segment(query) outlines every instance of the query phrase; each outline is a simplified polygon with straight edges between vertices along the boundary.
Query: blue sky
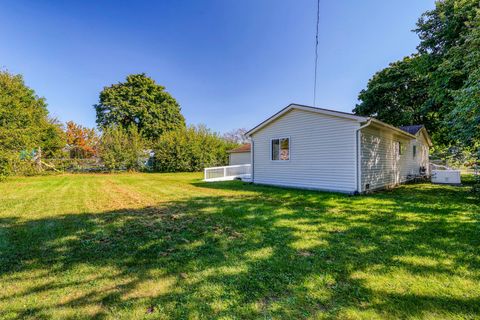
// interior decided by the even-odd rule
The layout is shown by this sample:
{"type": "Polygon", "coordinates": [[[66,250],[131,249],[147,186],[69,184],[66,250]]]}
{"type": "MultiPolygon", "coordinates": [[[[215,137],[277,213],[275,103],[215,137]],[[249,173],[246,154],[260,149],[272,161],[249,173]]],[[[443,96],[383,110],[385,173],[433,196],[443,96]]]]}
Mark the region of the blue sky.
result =
{"type": "MultiPolygon", "coordinates": [[[[250,128],[292,102],[313,105],[314,49],[316,0],[292,0],[92,1],[6,1],[0,2],[0,68],[24,75],[27,84],[48,101],[50,114],[64,121],[73,120],[86,126],[95,126],[95,113],[92,105],[97,102],[99,93],[103,87],[123,80],[127,74],[145,72],[165,87],[178,101],[189,124],[203,123],[214,130],[222,132],[241,127],[250,128]]],[[[356,104],[358,94],[373,74],[393,61],[414,52],[419,39],[411,30],[422,12],[433,8],[435,0],[320,0],[320,22],[317,106],[350,112],[356,104]]]]}

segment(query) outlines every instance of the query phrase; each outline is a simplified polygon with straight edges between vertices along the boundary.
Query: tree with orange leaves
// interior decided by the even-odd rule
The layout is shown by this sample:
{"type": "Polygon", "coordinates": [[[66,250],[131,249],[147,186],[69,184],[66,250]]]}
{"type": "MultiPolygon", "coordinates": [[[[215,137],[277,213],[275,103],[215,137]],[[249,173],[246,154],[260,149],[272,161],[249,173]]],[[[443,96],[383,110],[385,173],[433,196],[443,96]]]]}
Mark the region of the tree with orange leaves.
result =
{"type": "Polygon", "coordinates": [[[71,158],[90,158],[96,155],[96,150],[99,139],[97,134],[94,128],[88,128],[78,124],[72,121],[66,123],[67,126],[66,131],[67,145],[71,158]]]}

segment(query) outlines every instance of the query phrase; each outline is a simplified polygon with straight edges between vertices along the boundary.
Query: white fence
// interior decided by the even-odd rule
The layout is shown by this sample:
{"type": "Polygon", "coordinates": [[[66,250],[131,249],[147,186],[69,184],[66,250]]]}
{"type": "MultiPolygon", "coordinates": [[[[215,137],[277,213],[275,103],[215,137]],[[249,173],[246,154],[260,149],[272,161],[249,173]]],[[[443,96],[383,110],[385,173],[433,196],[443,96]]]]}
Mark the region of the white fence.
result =
{"type": "Polygon", "coordinates": [[[236,179],[249,180],[251,176],[251,164],[246,164],[242,165],[238,165],[217,167],[205,168],[204,171],[204,181],[210,182],[215,181],[221,181],[232,180],[236,179]]]}

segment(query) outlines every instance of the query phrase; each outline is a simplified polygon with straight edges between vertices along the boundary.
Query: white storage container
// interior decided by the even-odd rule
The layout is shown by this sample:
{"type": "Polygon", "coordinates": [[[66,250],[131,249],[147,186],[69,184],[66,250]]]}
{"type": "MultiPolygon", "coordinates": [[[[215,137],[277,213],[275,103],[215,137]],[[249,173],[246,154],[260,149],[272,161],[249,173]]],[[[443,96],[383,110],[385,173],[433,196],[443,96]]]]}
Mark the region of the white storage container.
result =
{"type": "Polygon", "coordinates": [[[432,170],[431,179],[432,183],[445,184],[461,184],[461,179],[460,170],[432,170]]]}

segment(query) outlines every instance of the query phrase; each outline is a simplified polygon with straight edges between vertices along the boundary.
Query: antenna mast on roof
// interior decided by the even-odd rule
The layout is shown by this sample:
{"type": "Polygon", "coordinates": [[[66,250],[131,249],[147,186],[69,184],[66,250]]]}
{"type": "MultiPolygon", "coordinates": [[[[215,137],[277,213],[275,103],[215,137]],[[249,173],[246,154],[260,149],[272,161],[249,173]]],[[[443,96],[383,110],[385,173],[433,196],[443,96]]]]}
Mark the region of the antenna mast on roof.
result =
{"type": "Polygon", "coordinates": [[[317,0],[317,15],[316,28],[315,47],[315,54],[314,81],[313,100],[313,107],[317,106],[316,105],[316,98],[317,78],[317,74],[318,54],[318,44],[319,24],[319,6],[320,0],[317,0]]]}

